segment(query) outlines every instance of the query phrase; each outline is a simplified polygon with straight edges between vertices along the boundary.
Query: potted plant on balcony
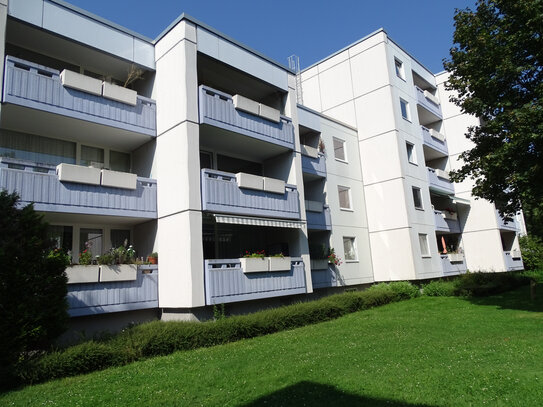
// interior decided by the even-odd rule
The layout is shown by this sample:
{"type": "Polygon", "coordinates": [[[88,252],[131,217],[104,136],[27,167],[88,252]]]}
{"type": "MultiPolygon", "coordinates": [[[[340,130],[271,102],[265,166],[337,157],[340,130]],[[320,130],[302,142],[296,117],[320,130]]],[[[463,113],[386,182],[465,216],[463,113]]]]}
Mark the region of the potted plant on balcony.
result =
{"type": "Polygon", "coordinates": [[[253,252],[245,251],[244,256],[240,260],[241,266],[244,273],[259,272],[267,272],[269,269],[268,261],[265,257],[265,251],[263,250],[253,252]]]}
{"type": "Polygon", "coordinates": [[[269,270],[270,272],[279,271],[290,271],[291,269],[291,257],[285,257],[282,253],[278,253],[269,257],[269,270]]]}
{"type": "Polygon", "coordinates": [[[158,254],[157,252],[153,252],[147,256],[147,259],[149,263],[154,265],[158,264],[158,254]]]}
{"type": "Polygon", "coordinates": [[[340,257],[336,255],[335,250],[334,248],[330,248],[329,251],[328,259],[328,263],[332,264],[335,266],[340,266],[342,263],[342,261],[340,257]]]}
{"type": "Polygon", "coordinates": [[[95,283],[99,281],[99,266],[93,263],[92,254],[91,252],[92,242],[88,241],[85,244],[85,249],[81,252],[79,254],[78,264],[73,264],[66,269],[66,274],[68,278],[68,284],[85,283],[95,283]]]}
{"type": "Polygon", "coordinates": [[[136,252],[132,245],[126,247],[127,242],[125,240],[125,244],[117,248],[112,248],[107,252],[98,257],[98,262],[100,265],[100,282],[121,281],[132,281],[137,279],[137,265],[135,264],[136,256],[136,252]]]}

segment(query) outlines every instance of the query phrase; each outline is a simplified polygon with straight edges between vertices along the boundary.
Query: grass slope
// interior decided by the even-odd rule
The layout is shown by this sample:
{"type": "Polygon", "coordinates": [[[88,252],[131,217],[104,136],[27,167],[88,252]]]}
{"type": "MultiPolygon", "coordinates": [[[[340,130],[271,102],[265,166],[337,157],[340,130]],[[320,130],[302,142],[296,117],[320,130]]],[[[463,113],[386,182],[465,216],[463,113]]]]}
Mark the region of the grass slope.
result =
{"type": "Polygon", "coordinates": [[[254,339],[193,351],[181,352],[91,374],[37,385],[0,396],[0,405],[104,406],[161,406],[186,405],[190,406],[323,405],[373,405],[377,406],[442,405],[475,405],[534,406],[541,405],[543,398],[543,311],[541,301],[535,305],[524,301],[528,297],[527,286],[519,290],[499,296],[472,301],[456,298],[424,297],[351,314],[336,320],[254,339]]]}

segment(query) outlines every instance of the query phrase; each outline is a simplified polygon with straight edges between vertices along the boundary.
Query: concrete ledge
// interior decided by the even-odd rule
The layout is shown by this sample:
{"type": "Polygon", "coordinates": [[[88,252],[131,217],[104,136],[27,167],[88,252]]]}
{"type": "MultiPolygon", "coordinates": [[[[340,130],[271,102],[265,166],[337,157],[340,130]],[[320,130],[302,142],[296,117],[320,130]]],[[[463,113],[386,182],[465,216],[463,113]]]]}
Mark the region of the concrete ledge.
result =
{"type": "Polygon", "coordinates": [[[68,70],[64,69],[60,74],[61,82],[63,86],[83,91],[92,94],[100,96],[102,95],[102,81],[91,77],[68,70]]]}
{"type": "Polygon", "coordinates": [[[274,193],[280,194],[284,194],[285,192],[285,182],[281,180],[275,179],[273,178],[263,177],[263,187],[264,191],[274,193]]]}
{"type": "Polygon", "coordinates": [[[87,184],[94,185],[100,185],[101,171],[99,168],[86,167],[72,164],[60,163],[56,168],[56,172],[61,182],[70,182],[87,184]]]}
{"type": "Polygon", "coordinates": [[[100,282],[125,281],[135,281],[137,278],[137,266],[133,264],[122,264],[118,265],[100,265],[100,282]]]}
{"type": "Polygon", "coordinates": [[[116,85],[107,82],[103,82],[102,89],[102,93],[103,97],[123,103],[131,105],[136,107],[137,101],[137,92],[133,90],[129,89],[116,85]]]}
{"type": "Polygon", "coordinates": [[[73,265],[66,268],[65,272],[68,278],[68,284],[89,283],[97,283],[99,280],[99,265],[73,265]]]}
{"type": "Polygon", "coordinates": [[[129,173],[102,169],[101,172],[101,183],[103,186],[114,187],[133,190],[137,189],[137,175],[129,173]]]}
{"type": "Polygon", "coordinates": [[[267,272],[269,267],[267,258],[240,258],[241,267],[244,273],[267,272]]]}
{"type": "Polygon", "coordinates": [[[232,98],[235,109],[239,110],[256,115],[259,115],[259,103],[243,96],[239,95],[234,95],[232,98]]]}
{"type": "Polygon", "coordinates": [[[252,189],[257,190],[264,190],[264,182],[263,177],[245,173],[236,173],[236,180],[239,187],[240,188],[252,189]]]}
{"type": "Polygon", "coordinates": [[[291,269],[291,257],[269,257],[269,270],[270,272],[281,271],[290,271],[291,269]]]}
{"type": "Polygon", "coordinates": [[[278,123],[280,122],[280,114],[279,110],[273,108],[263,104],[259,104],[259,115],[264,118],[273,122],[278,123]]]}

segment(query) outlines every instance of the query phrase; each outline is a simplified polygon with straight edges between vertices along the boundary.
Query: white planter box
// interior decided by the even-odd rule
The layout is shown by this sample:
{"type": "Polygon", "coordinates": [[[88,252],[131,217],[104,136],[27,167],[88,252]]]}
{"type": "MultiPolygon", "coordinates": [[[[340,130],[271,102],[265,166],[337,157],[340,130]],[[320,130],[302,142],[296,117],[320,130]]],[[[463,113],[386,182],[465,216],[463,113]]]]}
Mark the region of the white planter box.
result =
{"type": "Polygon", "coordinates": [[[285,192],[285,182],[281,180],[275,179],[273,178],[263,177],[263,187],[264,191],[271,192],[271,193],[284,194],[285,192]]]}
{"type": "Polygon", "coordinates": [[[99,280],[99,265],[72,265],[74,266],[67,267],[65,271],[68,278],[68,284],[85,283],[97,283],[99,280]]]}
{"type": "Polygon", "coordinates": [[[302,144],[300,145],[301,149],[301,152],[303,155],[308,156],[313,158],[317,158],[318,156],[318,149],[313,147],[302,144]]]}
{"type": "Polygon", "coordinates": [[[83,91],[84,92],[101,96],[102,94],[102,81],[94,78],[65,69],[60,74],[60,78],[63,86],[83,91]]]}
{"type": "Polygon", "coordinates": [[[113,100],[134,106],[137,104],[137,92],[133,90],[129,89],[116,85],[107,82],[103,82],[102,89],[102,93],[104,97],[113,100]]]}
{"type": "Polygon", "coordinates": [[[446,171],[439,169],[435,169],[435,173],[437,177],[447,180],[449,180],[449,173],[446,171]]]}
{"type": "Polygon", "coordinates": [[[326,259],[319,259],[317,260],[310,260],[311,270],[324,270],[328,269],[328,260],[326,259]]]}
{"type": "Polygon", "coordinates": [[[514,259],[521,259],[521,254],[520,250],[513,250],[509,253],[511,253],[511,257],[514,259]]]}
{"type": "Polygon", "coordinates": [[[278,123],[280,122],[280,114],[279,110],[273,108],[263,104],[260,104],[259,115],[264,118],[273,122],[278,123]]]}
{"type": "Polygon", "coordinates": [[[263,190],[264,186],[263,177],[245,173],[236,173],[236,180],[239,187],[248,189],[263,190]]]}
{"type": "Polygon", "coordinates": [[[462,262],[464,261],[464,257],[463,253],[450,253],[452,254],[447,254],[447,256],[450,262],[462,262]]]}
{"type": "Polygon", "coordinates": [[[255,115],[259,115],[259,103],[243,96],[239,95],[234,95],[232,99],[235,109],[239,110],[255,115]]]}
{"type": "Polygon", "coordinates": [[[267,272],[269,267],[269,263],[267,258],[240,258],[241,267],[244,273],[263,272],[267,272]]]}
{"type": "Polygon", "coordinates": [[[323,211],[324,205],[322,202],[316,201],[307,200],[305,201],[306,211],[322,213],[323,211]]]}
{"type": "Polygon", "coordinates": [[[279,271],[290,271],[291,269],[291,257],[269,257],[269,270],[270,272],[279,271]]]}
{"type": "Polygon", "coordinates": [[[424,94],[425,98],[437,105],[440,105],[440,101],[437,97],[426,90],[424,90],[424,94]]]}
{"type": "Polygon", "coordinates": [[[101,171],[99,168],[86,167],[72,164],[60,163],[56,168],[56,172],[58,176],[60,181],[65,182],[72,182],[86,184],[96,185],[100,185],[101,171]]]}
{"type": "Polygon", "coordinates": [[[444,135],[433,129],[429,129],[429,132],[431,136],[432,137],[439,140],[443,142],[446,140],[445,135],[444,135]]]}
{"type": "Polygon", "coordinates": [[[440,213],[444,219],[453,220],[458,220],[458,216],[456,212],[452,213],[448,212],[449,211],[444,211],[440,213]]]}
{"type": "Polygon", "coordinates": [[[133,264],[123,264],[119,265],[100,265],[100,282],[123,281],[133,281],[137,279],[137,265],[133,264]]]}
{"type": "Polygon", "coordinates": [[[101,184],[104,186],[121,188],[126,189],[135,190],[137,186],[137,175],[129,173],[107,170],[101,170],[101,184]]]}

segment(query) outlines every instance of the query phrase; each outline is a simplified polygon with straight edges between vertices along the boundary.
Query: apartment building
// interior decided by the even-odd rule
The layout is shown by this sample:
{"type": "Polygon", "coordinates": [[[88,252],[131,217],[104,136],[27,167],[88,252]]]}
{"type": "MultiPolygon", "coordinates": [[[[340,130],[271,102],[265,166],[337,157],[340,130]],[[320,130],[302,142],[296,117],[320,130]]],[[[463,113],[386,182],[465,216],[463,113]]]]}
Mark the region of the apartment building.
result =
{"type": "Polygon", "coordinates": [[[436,77],[379,30],[298,74],[189,16],[181,15],[154,41],[59,0],[0,0],[2,91],[0,118],[0,188],[18,192],[24,205],[31,202],[43,214],[58,245],[71,252],[74,265],[68,269],[70,313],[81,327],[97,318],[114,323],[148,318],[176,319],[207,318],[214,304],[228,303],[232,309],[245,309],[270,301],[291,300],[318,290],[397,280],[421,280],[466,272],[467,268],[501,271],[522,268],[517,236],[523,219],[502,221],[491,203],[472,200],[470,185],[452,185],[446,172],[457,165],[456,156],[469,146],[463,138],[464,127],[474,120],[458,113],[446,100],[443,75],[436,77]],[[158,251],[159,265],[78,265],[80,251],[89,250],[93,257],[128,242],[134,246],[139,258],[158,251]],[[339,259],[336,264],[327,262],[331,249],[339,259]]]}

